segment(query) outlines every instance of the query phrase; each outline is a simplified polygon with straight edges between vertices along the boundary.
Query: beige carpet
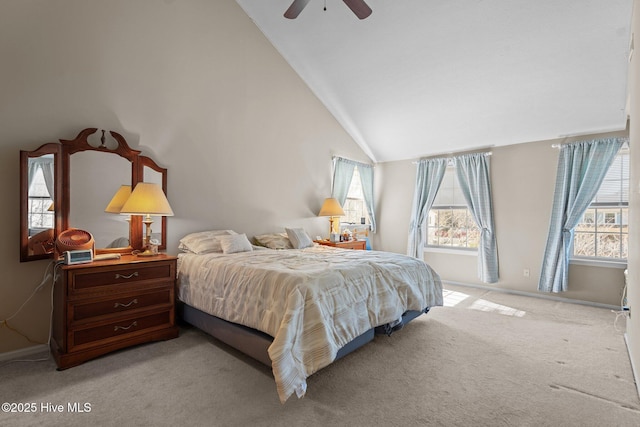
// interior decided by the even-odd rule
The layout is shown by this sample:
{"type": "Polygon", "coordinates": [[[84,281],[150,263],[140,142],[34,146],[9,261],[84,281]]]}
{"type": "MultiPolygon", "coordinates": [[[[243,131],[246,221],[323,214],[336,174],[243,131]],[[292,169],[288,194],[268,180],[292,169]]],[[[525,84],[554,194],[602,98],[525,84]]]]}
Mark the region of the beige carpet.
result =
{"type": "Polygon", "coordinates": [[[281,406],[269,370],[194,329],[184,328],[179,339],[127,349],[61,372],[56,371],[52,361],[0,365],[0,402],[37,403],[38,413],[0,414],[0,426],[44,425],[87,426],[153,426],[176,425],[211,426],[372,426],[408,426],[421,425],[452,426],[640,426],[640,406],[623,337],[624,319],[614,325],[616,315],[609,310],[468,288],[447,286],[447,306],[433,309],[390,337],[383,336],[309,378],[307,395],[302,399],[293,398],[281,406]],[[68,403],[90,403],[90,412],[68,414],[68,403]],[[64,406],[65,413],[43,412],[40,406],[47,403],[64,406]]]}

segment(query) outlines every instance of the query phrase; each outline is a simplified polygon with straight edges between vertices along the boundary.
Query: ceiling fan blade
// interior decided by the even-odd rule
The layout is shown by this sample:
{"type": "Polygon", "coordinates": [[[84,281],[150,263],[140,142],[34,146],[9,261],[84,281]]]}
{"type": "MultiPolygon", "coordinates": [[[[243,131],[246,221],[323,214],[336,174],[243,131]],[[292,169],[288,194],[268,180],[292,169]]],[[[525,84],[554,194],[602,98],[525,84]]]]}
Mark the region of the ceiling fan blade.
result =
{"type": "Polygon", "coordinates": [[[308,4],[309,0],[294,0],[290,6],[284,14],[284,17],[289,19],[293,19],[297,18],[297,17],[305,7],[308,4]]]}
{"type": "Polygon", "coordinates": [[[370,7],[366,4],[364,0],[343,0],[344,2],[360,20],[364,19],[371,15],[372,11],[370,7]]]}

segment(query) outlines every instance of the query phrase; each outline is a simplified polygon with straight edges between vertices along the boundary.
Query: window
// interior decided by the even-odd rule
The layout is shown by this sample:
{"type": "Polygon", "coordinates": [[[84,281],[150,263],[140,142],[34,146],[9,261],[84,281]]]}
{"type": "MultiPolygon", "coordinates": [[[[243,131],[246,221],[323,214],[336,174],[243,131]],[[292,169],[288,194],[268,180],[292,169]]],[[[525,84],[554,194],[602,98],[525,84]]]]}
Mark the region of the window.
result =
{"type": "Polygon", "coordinates": [[[54,228],[54,212],[52,206],[53,203],[46,186],[42,169],[39,167],[35,173],[29,192],[28,207],[28,226],[30,231],[30,235],[35,234],[43,229],[54,228]]]}
{"type": "Polygon", "coordinates": [[[467,249],[477,249],[480,236],[480,232],[468,208],[457,179],[455,167],[449,166],[446,170],[444,177],[428,216],[426,229],[427,237],[425,247],[443,247],[467,249]]]}
{"type": "Polygon", "coordinates": [[[628,235],[629,217],[628,212],[629,190],[629,152],[623,148],[614,160],[596,196],[578,224],[574,230],[573,253],[574,258],[603,258],[611,260],[626,260],[628,253],[628,235]]]}
{"type": "Polygon", "coordinates": [[[361,224],[363,218],[368,225],[370,223],[362,188],[358,167],[356,166],[354,169],[353,175],[343,208],[345,215],[340,222],[352,224],[361,224]]]}

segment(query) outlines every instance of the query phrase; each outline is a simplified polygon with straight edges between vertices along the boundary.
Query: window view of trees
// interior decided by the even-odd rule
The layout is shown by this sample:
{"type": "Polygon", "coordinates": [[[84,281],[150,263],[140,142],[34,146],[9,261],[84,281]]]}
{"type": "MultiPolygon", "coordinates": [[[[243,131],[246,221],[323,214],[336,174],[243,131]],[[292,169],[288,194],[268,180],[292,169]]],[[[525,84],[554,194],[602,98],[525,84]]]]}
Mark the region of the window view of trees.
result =
{"type": "Polygon", "coordinates": [[[480,232],[471,215],[459,185],[455,172],[455,167],[448,166],[432,207],[427,218],[425,246],[470,249],[477,248],[480,236],[480,232]]]}
{"type": "Polygon", "coordinates": [[[477,248],[480,235],[479,230],[470,214],[468,208],[464,207],[450,208],[431,209],[429,213],[427,229],[427,245],[432,246],[444,246],[462,248],[477,248]]]}
{"type": "Polygon", "coordinates": [[[621,207],[619,208],[589,208],[583,216],[582,220],[576,227],[574,237],[574,256],[579,257],[592,257],[626,259],[628,254],[628,207],[621,207]]]}

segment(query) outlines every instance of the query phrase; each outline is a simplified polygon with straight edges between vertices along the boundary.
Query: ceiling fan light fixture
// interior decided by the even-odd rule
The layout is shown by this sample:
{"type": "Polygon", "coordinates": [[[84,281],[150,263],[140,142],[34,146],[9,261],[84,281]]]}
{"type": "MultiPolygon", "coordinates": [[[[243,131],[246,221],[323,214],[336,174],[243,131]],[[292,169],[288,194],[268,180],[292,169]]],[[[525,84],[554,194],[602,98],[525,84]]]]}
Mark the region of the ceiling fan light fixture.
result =
{"type": "MultiPolygon", "coordinates": [[[[343,0],[344,2],[359,19],[364,19],[371,15],[372,11],[371,9],[364,0],[343,0]]],[[[298,17],[298,16],[306,6],[310,0],[294,0],[290,6],[285,12],[283,17],[290,19],[294,19],[298,17]]],[[[326,11],[326,3],[324,9],[326,11]]]]}

